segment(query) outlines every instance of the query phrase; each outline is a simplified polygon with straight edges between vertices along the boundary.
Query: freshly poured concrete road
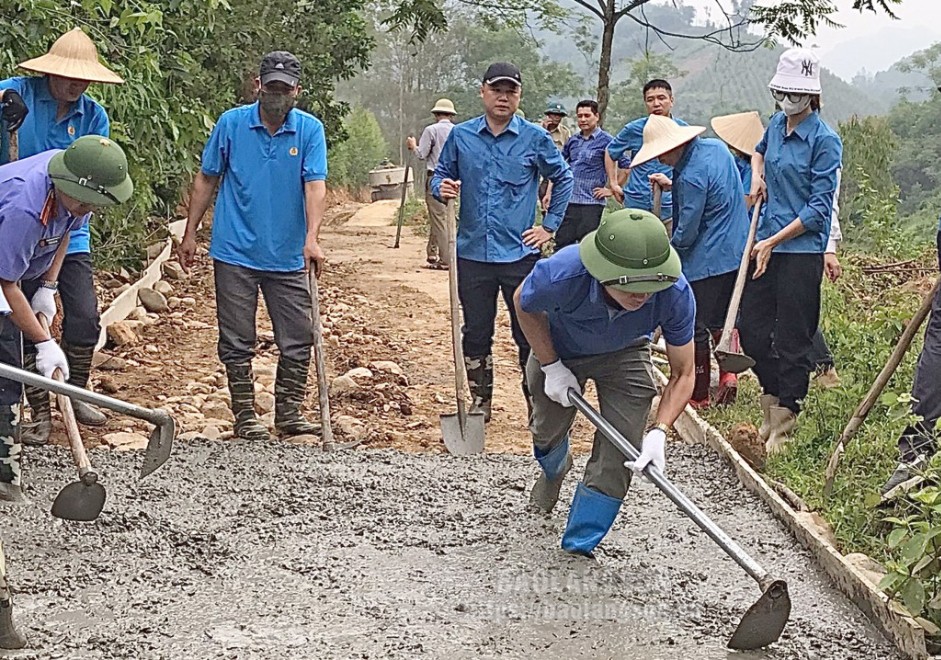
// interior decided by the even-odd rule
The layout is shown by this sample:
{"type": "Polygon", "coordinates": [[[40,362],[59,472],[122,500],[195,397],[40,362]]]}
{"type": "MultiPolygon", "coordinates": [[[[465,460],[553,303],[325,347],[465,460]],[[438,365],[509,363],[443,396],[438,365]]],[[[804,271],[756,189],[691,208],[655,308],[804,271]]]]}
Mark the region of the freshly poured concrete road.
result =
{"type": "Polygon", "coordinates": [[[557,548],[576,478],[572,472],[556,512],[548,519],[526,512],[527,491],[536,473],[534,461],[512,456],[456,457],[364,451],[324,455],[311,448],[271,443],[179,443],[170,462],[141,485],[135,481],[141,455],[92,451],[92,458],[110,495],[104,513],[95,523],[66,523],[49,517],[48,508],[57,490],[75,476],[63,449],[29,450],[25,472],[33,505],[7,509],[1,527],[18,620],[33,648],[9,656],[28,658],[529,658],[703,659],[738,658],[884,660],[898,657],[860,612],[833,589],[805,552],[708,449],[677,444],[669,449],[669,476],[762,562],[788,580],[795,609],[781,641],[763,653],[739,654],[724,648],[741,614],[759,595],[758,586],[649,484],[636,484],[595,561],[570,558],[557,548]]]}

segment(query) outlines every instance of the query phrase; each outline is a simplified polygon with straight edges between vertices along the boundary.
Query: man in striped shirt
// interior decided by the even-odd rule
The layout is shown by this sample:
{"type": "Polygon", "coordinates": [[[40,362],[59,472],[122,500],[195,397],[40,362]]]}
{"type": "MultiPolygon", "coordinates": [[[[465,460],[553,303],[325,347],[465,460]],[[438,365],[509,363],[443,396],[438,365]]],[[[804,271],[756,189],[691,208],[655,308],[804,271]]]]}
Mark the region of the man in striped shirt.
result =
{"type": "MultiPolygon", "coordinates": [[[[605,151],[614,137],[599,127],[600,115],[596,100],[583,100],[576,105],[576,116],[579,132],[567,140],[563,150],[563,156],[572,169],[574,177],[574,189],[564,217],[555,237],[557,249],[579,242],[588,233],[598,228],[607,199],[612,193],[606,186],[605,151]]],[[[629,166],[629,159],[623,157],[618,163],[619,167],[626,170],[629,166]]]]}

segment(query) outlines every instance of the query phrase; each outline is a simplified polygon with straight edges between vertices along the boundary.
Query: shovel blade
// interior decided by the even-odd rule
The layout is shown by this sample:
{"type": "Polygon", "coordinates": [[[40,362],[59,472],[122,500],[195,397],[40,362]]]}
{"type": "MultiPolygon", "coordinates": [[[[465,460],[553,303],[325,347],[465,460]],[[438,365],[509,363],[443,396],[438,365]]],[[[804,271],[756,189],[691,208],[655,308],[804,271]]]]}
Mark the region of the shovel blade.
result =
{"type": "Polygon", "coordinates": [[[728,644],[729,648],[735,650],[752,650],[762,648],[771,644],[779,639],[790,615],[791,605],[787,585],[783,580],[775,580],[768,587],[757,602],[750,607],[743,617],[728,644]]]}
{"type": "Polygon", "coordinates": [[[176,431],[176,421],[171,417],[153,429],[150,436],[141,468],[140,479],[145,478],[164,464],[170,456],[176,431]]]}
{"type": "Polygon", "coordinates": [[[51,508],[51,515],[61,519],[86,522],[95,520],[102,511],[106,498],[106,492],[104,487],[98,483],[87,484],[82,481],[76,481],[65,486],[56,497],[51,508]]]}
{"type": "Polygon", "coordinates": [[[742,353],[729,352],[716,349],[715,354],[720,370],[729,373],[737,374],[742,373],[753,367],[755,363],[753,359],[742,353]]]}
{"type": "Polygon", "coordinates": [[[485,427],[484,414],[480,412],[466,413],[465,424],[461,425],[461,416],[457,414],[440,415],[442,434],[446,448],[451,455],[462,456],[481,454],[484,450],[485,440],[485,427]]]}

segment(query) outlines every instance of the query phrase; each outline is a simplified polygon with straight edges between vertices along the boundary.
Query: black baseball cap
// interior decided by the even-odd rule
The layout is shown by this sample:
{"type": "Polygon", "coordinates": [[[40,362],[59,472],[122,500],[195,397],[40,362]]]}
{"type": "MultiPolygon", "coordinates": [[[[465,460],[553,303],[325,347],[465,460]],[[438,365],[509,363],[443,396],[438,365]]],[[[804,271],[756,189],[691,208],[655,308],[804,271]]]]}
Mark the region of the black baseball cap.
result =
{"type": "Polygon", "coordinates": [[[515,64],[504,62],[498,62],[490,65],[487,69],[483,77],[483,83],[491,85],[501,81],[507,81],[512,82],[519,86],[522,85],[521,73],[519,68],[515,64]]]}
{"type": "Polygon", "coordinates": [[[301,72],[301,65],[299,61],[292,53],[285,51],[274,51],[264,56],[260,66],[260,81],[262,85],[275,81],[283,82],[293,87],[299,83],[301,72]]]}

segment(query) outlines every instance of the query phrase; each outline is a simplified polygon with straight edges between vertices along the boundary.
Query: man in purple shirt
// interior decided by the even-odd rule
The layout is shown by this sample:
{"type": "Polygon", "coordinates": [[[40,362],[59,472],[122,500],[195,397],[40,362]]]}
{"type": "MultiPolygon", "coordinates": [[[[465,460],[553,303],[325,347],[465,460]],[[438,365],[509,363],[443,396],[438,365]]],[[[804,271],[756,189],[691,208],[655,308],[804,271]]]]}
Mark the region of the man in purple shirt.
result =
{"type": "MultiPolygon", "coordinates": [[[[574,175],[574,188],[562,222],[555,236],[556,249],[577,243],[588,233],[597,229],[608,198],[613,194],[606,186],[605,151],[614,137],[599,127],[600,117],[598,103],[593,100],[583,100],[576,105],[576,117],[579,133],[569,138],[562,150],[564,159],[569,163],[574,175]]],[[[630,160],[622,157],[618,162],[619,167],[625,170],[629,169],[630,160]]]]}
{"type": "MultiPolygon", "coordinates": [[[[29,342],[27,350],[35,352],[38,371],[50,379],[57,369],[68,379],[69,367],[65,354],[36,317],[41,313],[50,321],[56,314],[55,294],[60,267],[68,249],[70,232],[83,226],[96,208],[122,203],[129,199],[133,191],[125,155],[117,144],[101,136],[83,136],[65,150],[52,150],[0,167],[0,313],[0,361],[18,368],[22,367],[20,352],[21,333],[29,342]],[[18,286],[20,280],[42,278],[42,284],[29,301],[18,286]]],[[[0,501],[23,502],[20,475],[19,403],[22,395],[22,384],[0,378],[0,501]]],[[[22,648],[27,642],[13,627],[11,612],[11,598],[5,575],[5,564],[0,558],[0,648],[22,648]]]]}

